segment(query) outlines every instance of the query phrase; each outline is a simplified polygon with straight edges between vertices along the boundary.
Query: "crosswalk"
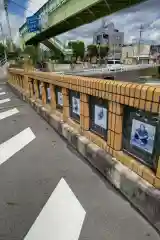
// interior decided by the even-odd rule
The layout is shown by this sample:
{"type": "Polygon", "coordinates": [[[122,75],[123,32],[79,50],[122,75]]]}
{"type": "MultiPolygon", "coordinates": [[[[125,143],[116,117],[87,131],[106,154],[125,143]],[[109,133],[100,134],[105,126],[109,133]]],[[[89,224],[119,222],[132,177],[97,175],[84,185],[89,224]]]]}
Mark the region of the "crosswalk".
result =
{"type": "MultiPolygon", "coordinates": [[[[61,178],[56,188],[54,189],[49,198],[40,212],[34,223],[31,224],[29,232],[27,228],[24,234],[24,240],[44,240],[47,236],[47,240],[53,240],[51,239],[62,240],[78,240],[80,235],[83,224],[85,218],[86,212],[78,200],[65,180],[61,178]]],[[[0,88],[0,133],[1,133],[0,140],[0,167],[6,163],[10,164],[21,151],[22,157],[25,149],[28,145],[31,146],[37,138],[30,123],[27,127],[26,123],[20,128],[13,125],[15,121],[19,121],[20,120],[23,109],[18,107],[18,105],[13,107],[12,100],[14,97],[8,93],[5,86],[0,88]],[[5,126],[4,132],[1,131],[3,129],[2,125],[5,126]],[[13,126],[12,128],[9,126],[13,126]]],[[[1,240],[1,233],[0,235],[0,240],[1,240]]]]}
{"type": "MultiPolygon", "coordinates": [[[[0,144],[0,165],[9,159],[15,154],[22,149],[36,138],[30,127],[27,128],[13,136],[11,138],[0,144]]],[[[20,112],[19,111],[17,108],[11,108],[11,109],[4,111],[0,112],[0,121],[10,117],[20,112]]],[[[2,98],[5,94],[6,96],[6,92],[2,91],[2,89],[1,87],[0,94],[0,104],[3,104],[3,108],[5,108],[5,103],[9,102],[12,100],[9,98],[2,98]]],[[[6,127],[7,129],[7,126],[6,127]]]]}

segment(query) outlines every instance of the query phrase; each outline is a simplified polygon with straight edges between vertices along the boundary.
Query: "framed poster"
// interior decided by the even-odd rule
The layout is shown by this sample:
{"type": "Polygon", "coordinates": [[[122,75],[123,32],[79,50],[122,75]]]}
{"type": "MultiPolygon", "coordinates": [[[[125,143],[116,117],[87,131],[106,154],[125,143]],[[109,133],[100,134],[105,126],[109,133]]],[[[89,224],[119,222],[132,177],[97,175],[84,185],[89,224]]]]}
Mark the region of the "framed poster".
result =
{"type": "Polygon", "coordinates": [[[89,101],[90,111],[90,130],[104,139],[107,140],[108,121],[108,103],[106,100],[99,98],[91,96],[89,101]]]}
{"type": "Polygon", "coordinates": [[[122,145],[123,149],[127,154],[131,155],[135,158],[154,170],[157,169],[157,164],[160,153],[160,122],[158,114],[137,109],[132,107],[126,106],[124,108],[123,133],[122,138],[122,145]]]}
{"type": "Polygon", "coordinates": [[[79,123],[80,121],[80,93],[76,91],[70,90],[69,93],[69,108],[70,116],[71,118],[79,123]]]}
{"type": "Polygon", "coordinates": [[[154,143],[156,131],[156,127],[147,123],[134,119],[132,121],[131,137],[130,140],[130,144],[136,146],[138,148],[151,154],[153,153],[154,143]]]}
{"type": "Polygon", "coordinates": [[[63,106],[63,97],[62,92],[57,92],[57,101],[58,105],[63,106]]]}
{"type": "Polygon", "coordinates": [[[49,100],[51,100],[50,88],[47,88],[47,100],[51,101],[49,100]]]}
{"type": "Polygon", "coordinates": [[[72,109],[73,113],[74,113],[80,116],[80,99],[75,97],[76,96],[72,96],[72,109]]]}
{"type": "Polygon", "coordinates": [[[103,128],[103,129],[107,129],[107,109],[103,107],[96,105],[95,106],[95,116],[94,120],[95,124],[103,128]]]}

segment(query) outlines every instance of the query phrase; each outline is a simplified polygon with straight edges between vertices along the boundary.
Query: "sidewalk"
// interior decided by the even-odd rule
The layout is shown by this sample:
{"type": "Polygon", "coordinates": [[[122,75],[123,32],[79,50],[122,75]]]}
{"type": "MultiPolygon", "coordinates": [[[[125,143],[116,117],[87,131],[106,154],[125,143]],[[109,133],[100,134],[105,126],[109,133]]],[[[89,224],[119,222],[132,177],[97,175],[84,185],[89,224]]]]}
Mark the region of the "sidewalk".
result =
{"type": "MultiPolygon", "coordinates": [[[[82,240],[86,239],[97,240],[147,240],[151,239],[158,240],[159,236],[146,220],[137,212],[131,206],[126,200],[83,159],[71,148],[68,147],[65,141],[61,139],[57,133],[28,105],[19,99],[12,92],[8,86],[1,81],[0,88],[0,93],[4,93],[0,97],[0,149],[10,154],[3,155],[3,164],[1,160],[2,156],[0,151],[0,240],[20,240],[24,238],[32,225],[34,226],[32,230],[25,240],[32,239],[32,235],[38,225],[40,234],[45,235],[46,239],[67,240],[82,240]],[[43,207],[48,210],[48,214],[41,214],[40,221],[33,225],[34,222],[41,211],[43,207]],[[56,211],[62,199],[64,208],[62,212],[56,215],[56,211]],[[68,222],[72,227],[72,231],[68,233],[65,227],[68,222]],[[57,200],[50,206],[48,199],[51,195],[50,202],[54,199],[56,194],[57,200]],[[49,216],[54,211],[54,220],[49,216]],[[74,211],[75,217],[73,220],[73,206],[75,207],[74,211]],[[24,130],[28,131],[25,138],[24,130]],[[6,142],[10,143],[8,150],[6,142]],[[70,233],[75,234],[73,239],[70,233]],[[43,227],[39,224],[43,221],[43,227]],[[53,225],[57,223],[57,218],[59,225],[53,225]],[[65,218],[65,224],[62,223],[65,218]],[[13,111],[16,107],[17,111],[13,111]],[[46,219],[42,219],[44,215],[46,219]],[[8,98],[8,101],[3,101],[8,98]]],[[[43,238],[34,238],[34,240],[40,240],[43,238]]]]}

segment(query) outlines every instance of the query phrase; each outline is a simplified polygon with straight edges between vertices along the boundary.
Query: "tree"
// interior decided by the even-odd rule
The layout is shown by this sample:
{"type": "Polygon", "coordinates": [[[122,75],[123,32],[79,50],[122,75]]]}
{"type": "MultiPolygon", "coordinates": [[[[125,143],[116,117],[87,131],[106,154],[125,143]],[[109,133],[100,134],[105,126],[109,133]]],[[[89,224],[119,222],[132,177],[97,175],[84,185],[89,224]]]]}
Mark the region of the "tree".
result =
{"type": "Polygon", "coordinates": [[[107,56],[108,56],[109,49],[108,45],[100,45],[99,54],[101,59],[103,59],[107,56]]]}
{"type": "Polygon", "coordinates": [[[98,50],[97,45],[93,44],[89,45],[87,47],[87,55],[89,56],[90,60],[90,62],[93,57],[97,57],[98,55],[98,50]]]}
{"type": "Polygon", "coordinates": [[[80,57],[82,60],[84,57],[85,49],[85,45],[83,41],[72,41],[68,43],[68,47],[72,49],[73,51],[73,58],[74,56],[77,62],[77,58],[80,57]]]}
{"type": "Polygon", "coordinates": [[[3,59],[5,54],[4,51],[5,53],[6,48],[1,42],[0,44],[0,59],[3,59]]]}
{"type": "Polygon", "coordinates": [[[23,52],[23,54],[24,54],[28,55],[31,59],[33,63],[34,64],[38,63],[36,62],[39,61],[39,49],[36,47],[32,45],[27,45],[29,46],[26,46],[23,52]]]}

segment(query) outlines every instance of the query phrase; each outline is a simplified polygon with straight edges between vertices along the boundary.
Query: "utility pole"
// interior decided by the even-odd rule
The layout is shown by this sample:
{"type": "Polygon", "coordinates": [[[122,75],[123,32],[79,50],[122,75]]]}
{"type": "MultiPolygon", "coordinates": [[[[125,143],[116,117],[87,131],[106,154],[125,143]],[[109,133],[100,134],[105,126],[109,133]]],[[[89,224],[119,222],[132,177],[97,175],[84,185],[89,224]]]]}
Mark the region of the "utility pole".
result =
{"type": "Polygon", "coordinates": [[[1,22],[0,24],[0,28],[2,36],[2,40],[4,48],[4,53],[5,61],[7,61],[7,56],[5,46],[5,40],[4,42],[5,37],[2,26],[1,22]]]}
{"type": "Polygon", "coordinates": [[[9,48],[10,52],[13,52],[13,46],[12,37],[10,24],[9,20],[8,7],[8,0],[3,0],[4,2],[4,7],[6,18],[8,28],[9,34],[9,45],[10,45],[9,47],[10,49],[9,48]]]}
{"type": "Polygon", "coordinates": [[[144,27],[143,29],[143,25],[141,25],[139,31],[139,37],[138,50],[138,64],[139,62],[140,58],[139,60],[140,56],[140,52],[141,52],[140,50],[140,46],[141,42],[142,34],[144,27]]]}

